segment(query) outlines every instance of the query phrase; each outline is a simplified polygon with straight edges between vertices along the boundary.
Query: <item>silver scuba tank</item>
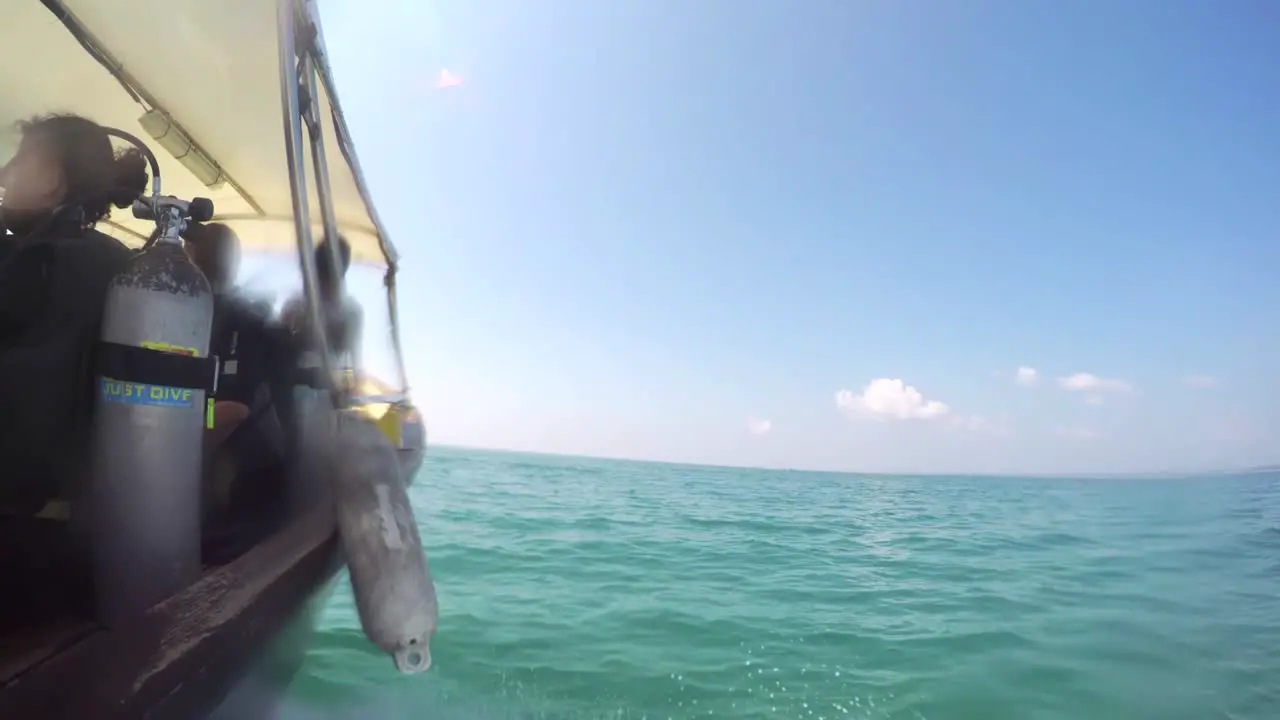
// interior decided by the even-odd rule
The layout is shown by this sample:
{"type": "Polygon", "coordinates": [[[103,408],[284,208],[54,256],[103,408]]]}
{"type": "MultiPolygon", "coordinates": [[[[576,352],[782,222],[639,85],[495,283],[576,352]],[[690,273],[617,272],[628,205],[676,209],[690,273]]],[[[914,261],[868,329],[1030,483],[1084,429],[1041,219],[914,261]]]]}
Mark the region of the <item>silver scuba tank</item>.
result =
{"type": "MultiPolygon", "coordinates": [[[[90,540],[99,620],[109,626],[123,624],[198,579],[201,569],[202,442],[207,416],[211,415],[205,390],[110,378],[99,373],[95,383],[97,394],[92,433],[92,466],[88,492],[90,540]]],[[[186,203],[168,198],[182,208],[154,211],[170,213],[160,221],[161,233],[154,245],[137,255],[109,286],[100,337],[106,343],[203,358],[209,354],[214,304],[209,282],[184,251],[177,236],[187,212],[186,203]]]]}
{"type": "Polygon", "coordinates": [[[371,420],[352,410],[333,413],[334,433],[330,453],[337,520],[349,570],[353,592],[363,630],[371,642],[392,655],[399,671],[409,674],[425,671],[431,666],[429,643],[436,629],[438,612],[435,594],[397,453],[383,433],[371,420]]]}

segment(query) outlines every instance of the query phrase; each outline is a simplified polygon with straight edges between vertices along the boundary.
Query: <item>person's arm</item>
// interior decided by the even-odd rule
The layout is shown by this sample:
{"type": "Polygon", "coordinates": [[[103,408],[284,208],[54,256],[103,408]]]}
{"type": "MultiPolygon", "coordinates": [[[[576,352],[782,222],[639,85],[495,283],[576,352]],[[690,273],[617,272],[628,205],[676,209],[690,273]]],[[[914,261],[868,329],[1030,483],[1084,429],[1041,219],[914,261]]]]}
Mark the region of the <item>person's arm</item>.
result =
{"type": "Polygon", "coordinates": [[[302,318],[305,313],[305,302],[299,297],[295,296],[286,301],[281,311],[280,317],[281,325],[291,331],[296,332],[300,327],[302,318]]]}

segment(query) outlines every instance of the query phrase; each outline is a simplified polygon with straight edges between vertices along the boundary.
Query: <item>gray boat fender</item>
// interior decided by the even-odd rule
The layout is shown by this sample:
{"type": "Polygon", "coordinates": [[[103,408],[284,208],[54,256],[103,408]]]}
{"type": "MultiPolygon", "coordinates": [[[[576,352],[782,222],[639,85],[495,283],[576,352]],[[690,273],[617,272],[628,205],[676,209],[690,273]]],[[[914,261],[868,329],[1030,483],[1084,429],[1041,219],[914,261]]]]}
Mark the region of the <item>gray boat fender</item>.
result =
{"type": "Polygon", "coordinates": [[[432,663],[429,644],[436,629],[438,610],[433,585],[396,450],[374,422],[354,411],[342,411],[334,416],[334,440],[330,449],[333,460],[332,474],[338,526],[349,569],[355,601],[364,632],[372,643],[392,655],[399,672],[410,674],[426,671],[432,663]]]}

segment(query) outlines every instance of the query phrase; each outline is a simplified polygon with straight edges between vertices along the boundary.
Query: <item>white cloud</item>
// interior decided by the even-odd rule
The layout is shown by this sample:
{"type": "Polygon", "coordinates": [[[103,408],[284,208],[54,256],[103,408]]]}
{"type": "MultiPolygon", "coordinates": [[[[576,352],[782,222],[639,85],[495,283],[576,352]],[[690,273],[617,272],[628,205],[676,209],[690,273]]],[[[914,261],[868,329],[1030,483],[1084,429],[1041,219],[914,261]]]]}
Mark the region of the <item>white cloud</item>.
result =
{"type": "Polygon", "coordinates": [[[904,383],[901,379],[878,378],[873,380],[859,393],[848,390],[839,390],[835,397],[837,407],[846,414],[867,416],[878,419],[905,420],[921,419],[926,420],[939,418],[947,415],[951,410],[946,404],[935,400],[926,400],[917,389],[904,383]]]}
{"type": "Polygon", "coordinates": [[[750,433],[754,435],[764,435],[770,432],[772,428],[772,422],[768,419],[753,417],[747,418],[747,428],[750,433]]]}
{"type": "Polygon", "coordinates": [[[1060,427],[1056,430],[1058,435],[1064,437],[1077,440],[1092,440],[1098,438],[1098,433],[1090,428],[1080,427],[1060,427]]]}
{"type": "Polygon", "coordinates": [[[951,424],[966,431],[999,436],[1006,436],[1012,434],[1011,428],[1003,421],[976,415],[955,415],[951,417],[951,424]]]}
{"type": "Polygon", "coordinates": [[[1189,387],[1205,389],[1213,388],[1217,387],[1220,383],[1218,379],[1212,376],[1204,375],[1189,375],[1183,378],[1183,383],[1189,387]]]}
{"type": "Polygon", "coordinates": [[[1072,375],[1059,378],[1058,383],[1064,390],[1076,392],[1090,392],[1093,397],[1103,393],[1127,393],[1133,390],[1132,385],[1124,380],[1103,378],[1089,373],[1077,373],[1072,375]]]}
{"type": "Polygon", "coordinates": [[[1023,366],[1016,369],[1015,382],[1020,385],[1027,387],[1036,385],[1039,379],[1038,373],[1036,369],[1028,366],[1023,366]]]}

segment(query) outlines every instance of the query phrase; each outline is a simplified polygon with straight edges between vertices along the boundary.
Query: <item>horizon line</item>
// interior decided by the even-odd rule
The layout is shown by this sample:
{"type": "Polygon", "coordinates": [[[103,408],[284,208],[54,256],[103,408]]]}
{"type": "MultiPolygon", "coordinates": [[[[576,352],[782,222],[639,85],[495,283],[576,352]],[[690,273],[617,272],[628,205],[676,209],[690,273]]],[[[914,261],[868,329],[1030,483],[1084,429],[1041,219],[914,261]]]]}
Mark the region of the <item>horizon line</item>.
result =
{"type": "Polygon", "coordinates": [[[1174,470],[1134,472],[1057,473],[1046,472],[1024,473],[1000,472],[996,473],[931,471],[927,472],[875,472],[848,470],[830,470],[744,465],[732,465],[702,462],[690,462],[585,454],[574,454],[492,447],[454,443],[428,443],[426,449],[428,456],[433,447],[447,449],[545,457],[663,465],[676,467],[779,472],[828,475],[846,475],[884,477],[930,477],[1011,479],[1082,480],[1114,479],[1119,480],[1164,479],[1186,479],[1275,473],[1280,472],[1280,464],[1271,464],[1208,470],[1174,470]]]}

